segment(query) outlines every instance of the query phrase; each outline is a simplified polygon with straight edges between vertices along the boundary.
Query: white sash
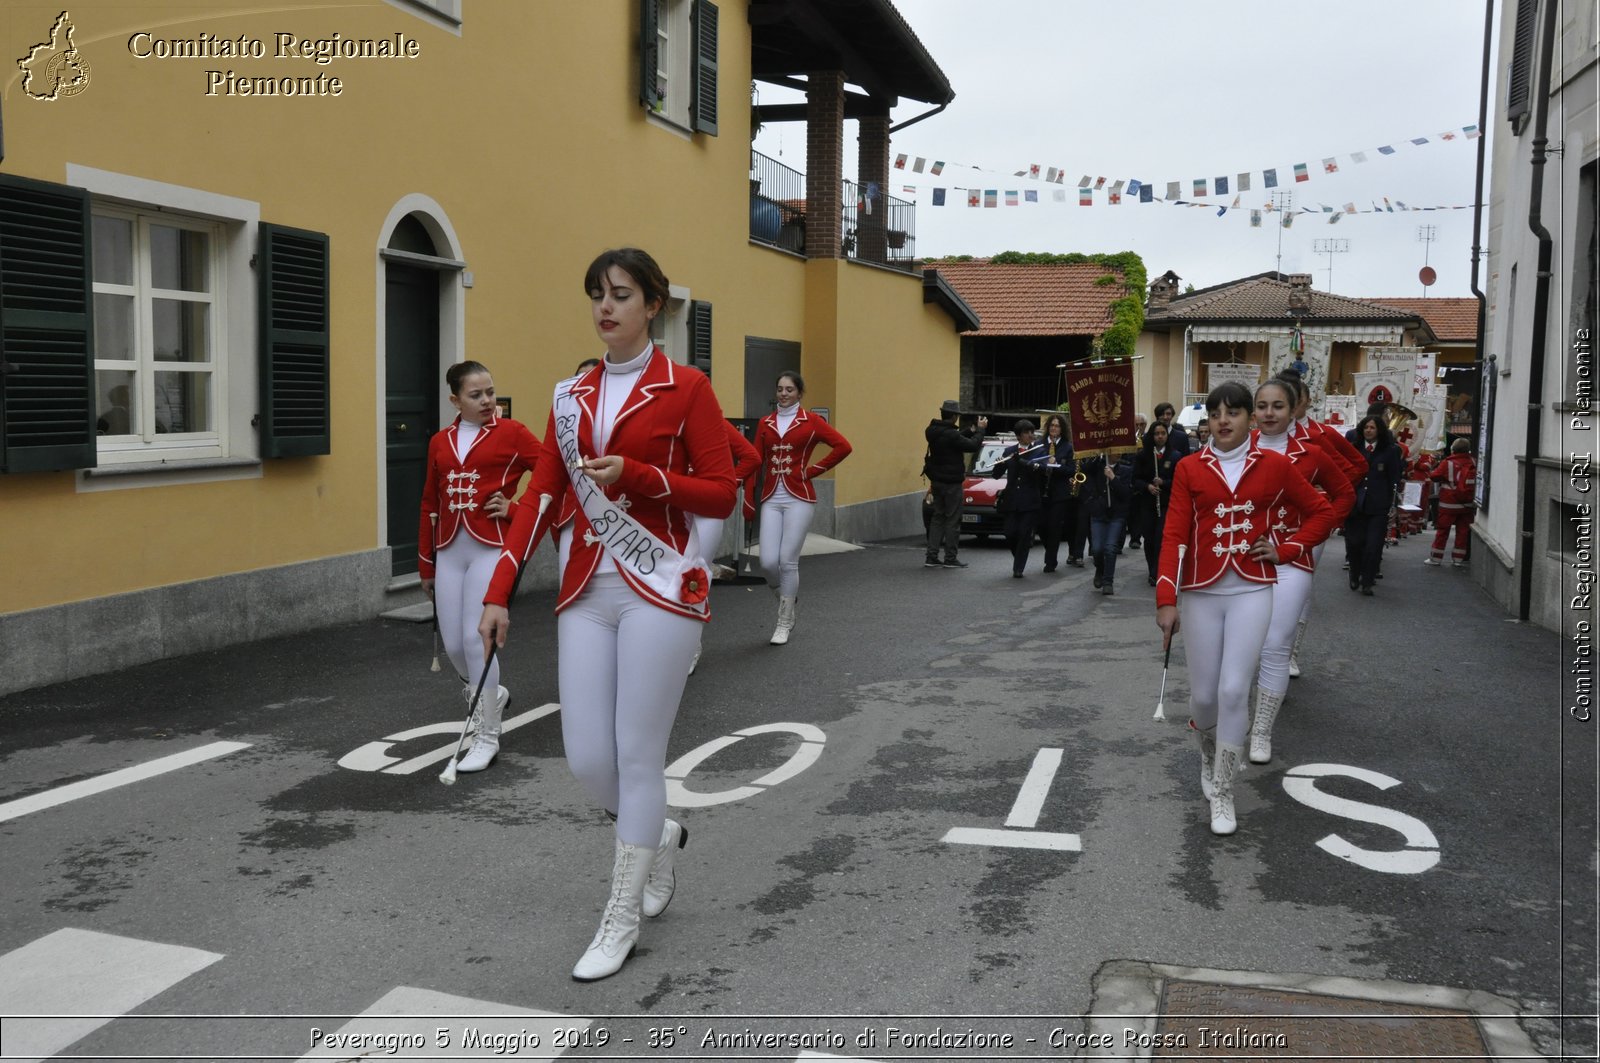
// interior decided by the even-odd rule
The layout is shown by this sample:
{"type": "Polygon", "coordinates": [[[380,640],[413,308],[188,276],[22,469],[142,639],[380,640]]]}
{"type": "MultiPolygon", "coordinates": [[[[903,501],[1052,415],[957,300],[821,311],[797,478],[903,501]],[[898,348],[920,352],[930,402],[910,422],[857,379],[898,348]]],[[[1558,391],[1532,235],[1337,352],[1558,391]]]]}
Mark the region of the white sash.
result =
{"type": "MultiPolygon", "coordinates": [[[[674,610],[704,616],[710,607],[707,595],[697,602],[684,602],[684,574],[700,566],[698,544],[693,524],[690,520],[687,557],[629,515],[623,506],[607,498],[603,490],[578,469],[583,459],[576,434],[583,410],[571,390],[579,377],[563,380],[556,386],[553,403],[556,440],[572,485],[590,529],[582,533],[586,544],[600,543],[626,581],[637,591],[674,610]]],[[[701,572],[701,593],[708,589],[709,573],[701,572]]]]}

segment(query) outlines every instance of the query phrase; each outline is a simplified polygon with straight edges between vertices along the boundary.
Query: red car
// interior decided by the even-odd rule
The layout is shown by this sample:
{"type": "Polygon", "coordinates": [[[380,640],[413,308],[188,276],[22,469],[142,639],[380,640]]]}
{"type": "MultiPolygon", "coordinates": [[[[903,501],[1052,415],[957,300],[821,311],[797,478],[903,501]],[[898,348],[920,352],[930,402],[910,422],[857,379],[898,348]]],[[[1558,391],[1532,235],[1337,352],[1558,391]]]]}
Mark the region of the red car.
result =
{"type": "MultiPolygon", "coordinates": [[[[986,437],[981,450],[975,455],[969,472],[963,483],[963,507],[961,519],[961,533],[982,538],[1004,534],[1004,516],[996,511],[996,497],[1005,484],[1005,478],[993,476],[995,464],[999,461],[1007,447],[1015,443],[1014,436],[986,437]]],[[[931,524],[932,509],[930,498],[925,495],[922,508],[925,531],[931,524]]]]}

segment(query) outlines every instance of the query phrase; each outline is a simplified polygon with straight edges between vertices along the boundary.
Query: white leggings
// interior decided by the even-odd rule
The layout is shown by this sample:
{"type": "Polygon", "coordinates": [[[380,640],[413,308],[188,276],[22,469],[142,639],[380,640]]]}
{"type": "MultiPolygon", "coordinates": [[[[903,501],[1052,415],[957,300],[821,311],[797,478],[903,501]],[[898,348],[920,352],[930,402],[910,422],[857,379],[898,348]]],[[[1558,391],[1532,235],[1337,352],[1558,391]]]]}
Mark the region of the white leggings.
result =
{"type": "MultiPolygon", "coordinates": [[[[501,551],[500,547],[487,545],[473,538],[464,530],[458,530],[454,540],[435,555],[435,599],[440,635],[448,656],[456,671],[476,690],[484,665],[483,641],[476,629],[483,610],[483,601],[501,551]]],[[[486,700],[493,697],[500,678],[500,665],[498,652],[483,682],[486,700]]]]}
{"type": "Polygon", "coordinates": [[[779,490],[762,504],[760,516],[760,555],[762,570],[769,585],[778,587],[780,596],[794,598],[798,596],[799,574],[799,560],[814,510],[814,503],[802,501],[779,490]]]}
{"type": "Polygon", "coordinates": [[[692,515],[696,535],[702,555],[702,562],[709,571],[713,564],[721,543],[724,524],[724,519],[692,515]]]}
{"type": "Polygon", "coordinates": [[[645,601],[624,583],[620,573],[596,573],[581,596],[558,615],[559,686],[563,740],[569,769],[598,804],[617,815],[617,837],[624,843],[657,847],[666,815],[665,756],[691,660],[700,644],[704,622],[674,614],[645,601]]]}
{"type": "Polygon", "coordinates": [[[1216,725],[1216,742],[1236,747],[1243,746],[1249,729],[1248,693],[1258,670],[1262,648],[1272,617],[1272,594],[1268,585],[1240,593],[1220,594],[1189,590],[1179,598],[1181,627],[1185,640],[1191,691],[1191,712],[1196,727],[1204,730],[1216,725]]]}
{"type": "Polygon", "coordinates": [[[1261,689],[1273,693],[1284,693],[1289,687],[1289,661],[1298,623],[1309,600],[1312,587],[1312,574],[1294,566],[1285,564],[1277,566],[1277,581],[1272,588],[1272,607],[1271,622],[1262,648],[1257,682],[1261,689]]]}
{"type": "MultiPolygon", "coordinates": [[[[1314,569],[1320,561],[1327,543],[1326,539],[1313,548],[1313,553],[1314,569]]],[[[1299,617],[1300,621],[1304,622],[1308,621],[1311,604],[1311,597],[1309,592],[1308,592],[1299,617]]]]}

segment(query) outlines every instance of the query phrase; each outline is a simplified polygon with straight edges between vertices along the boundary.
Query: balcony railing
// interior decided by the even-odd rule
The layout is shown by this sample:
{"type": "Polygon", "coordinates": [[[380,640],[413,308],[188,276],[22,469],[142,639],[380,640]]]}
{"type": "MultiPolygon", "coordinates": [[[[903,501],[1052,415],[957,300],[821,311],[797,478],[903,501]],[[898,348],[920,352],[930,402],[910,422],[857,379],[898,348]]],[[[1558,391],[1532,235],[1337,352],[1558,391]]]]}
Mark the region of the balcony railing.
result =
{"type": "Polygon", "coordinates": [[[862,187],[846,180],[843,205],[844,247],[846,257],[882,264],[912,272],[920,272],[920,267],[915,262],[915,204],[889,196],[881,187],[869,202],[862,187]]]}
{"type": "Polygon", "coordinates": [[[805,251],[805,224],[806,182],[805,175],[771,158],[752,151],[752,164],[750,174],[750,239],[803,255],[805,251]]]}
{"type": "MultiPolygon", "coordinates": [[[[846,257],[915,273],[921,271],[915,257],[915,204],[889,196],[880,188],[869,203],[857,183],[844,181],[841,217],[841,245],[846,257]]],[[[771,158],[753,152],[750,179],[750,239],[804,255],[806,222],[806,176],[771,158]]]]}

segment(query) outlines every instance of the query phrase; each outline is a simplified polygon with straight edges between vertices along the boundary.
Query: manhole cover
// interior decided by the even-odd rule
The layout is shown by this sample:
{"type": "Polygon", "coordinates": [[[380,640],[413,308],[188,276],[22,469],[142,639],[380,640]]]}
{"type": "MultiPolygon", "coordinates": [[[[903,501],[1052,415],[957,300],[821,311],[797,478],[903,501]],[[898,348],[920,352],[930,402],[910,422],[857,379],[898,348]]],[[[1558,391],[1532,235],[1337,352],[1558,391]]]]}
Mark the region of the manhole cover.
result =
{"type": "Polygon", "coordinates": [[[1304,1060],[1370,1058],[1419,1063],[1436,1060],[1490,1057],[1474,1019],[1463,1014],[1407,1004],[1203,982],[1168,980],[1153,1047],[1153,1058],[1291,1056],[1304,1060]]]}

